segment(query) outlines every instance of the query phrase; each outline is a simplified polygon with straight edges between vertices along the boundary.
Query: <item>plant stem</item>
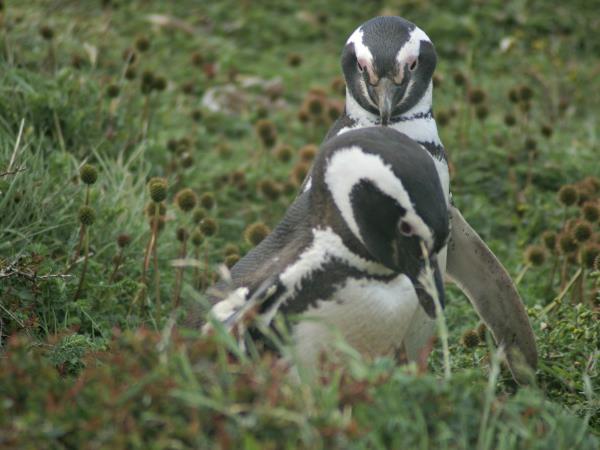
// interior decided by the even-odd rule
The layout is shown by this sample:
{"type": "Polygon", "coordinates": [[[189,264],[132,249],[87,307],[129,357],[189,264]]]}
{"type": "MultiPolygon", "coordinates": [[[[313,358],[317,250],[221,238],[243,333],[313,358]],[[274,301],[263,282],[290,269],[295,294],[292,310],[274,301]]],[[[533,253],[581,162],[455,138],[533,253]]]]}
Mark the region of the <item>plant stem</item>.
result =
{"type": "Polygon", "coordinates": [[[565,287],[555,299],[543,309],[543,313],[547,313],[552,310],[555,306],[561,302],[565,295],[566,295],[573,285],[582,274],[582,268],[579,268],[578,270],[565,287]]]}
{"type": "Polygon", "coordinates": [[[81,293],[87,269],[89,252],[89,233],[86,226],[85,228],[84,251],[84,264],[82,270],[78,287],[74,297],[74,301],[78,299],[81,293]]]}
{"type": "Polygon", "coordinates": [[[521,271],[517,276],[515,280],[515,285],[518,286],[522,280],[524,276],[527,272],[531,266],[529,263],[525,265],[521,271]]]}
{"type": "MultiPolygon", "coordinates": [[[[173,308],[177,308],[179,306],[181,286],[183,274],[183,266],[178,268],[177,268],[175,288],[174,289],[172,303],[173,308]]],[[[179,255],[179,259],[185,259],[187,251],[186,248],[187,239],[183,239],[179,255]]]]}
{"type": "Polygon", "coordinates": [[[115,264],[114,270],[109,278],[109,283],[112,283],[115,277],[122,262],[123,258],[123,248],[120,248],[115,264]]]}

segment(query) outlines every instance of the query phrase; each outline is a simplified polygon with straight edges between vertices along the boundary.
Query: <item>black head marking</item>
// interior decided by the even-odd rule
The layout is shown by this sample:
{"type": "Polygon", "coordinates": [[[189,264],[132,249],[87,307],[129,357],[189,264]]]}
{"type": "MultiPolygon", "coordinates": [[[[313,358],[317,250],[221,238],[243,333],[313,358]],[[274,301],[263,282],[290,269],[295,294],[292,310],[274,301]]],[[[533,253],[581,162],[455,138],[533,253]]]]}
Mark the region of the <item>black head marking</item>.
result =
{"type": "MultiPolygon", "coordinates": [[[[341,214],[325,181],[325,174],[330,160],[335,153],[353,147],[359,147],[363,153],[377,155],[393,172],[408,194],[415,212],[431,231],[434,239],[431,252],[438,252],[445,244],[448,236],[449,222],[447,206],[441,183],[431,156],[421,146],[405,135],[388,127],[370,127],[349,131],[332,138],[324,144],[315,161],[311,193],[313,205],[323,205],[323,211],[334,211],[334,214],[324,212],[315,216],[316,225],[326,225],[333,224],[338,227],[335,231],[352,245],[353,235],[344,220],[340,219],[341,214]],[[327,224],[321,223],[326,218],[327,224]]],[[[404,213],[404,206],[379,189],[372,179],[358,179],[351,192],[351,202],[355,219],[361,231],[361,235],[366,245],[365,236],[375,236],[368,239],[376,239],[382,242],[371,242],[367,247],[390,250],[392,236],[400,239],[398,232],[399,220],[404,213]]],[[[380,250],[371,252],[371,258],[390,263],[392,255],[383,258],[380,250]]]]}
{"type": "Polygon", "coordinates": [[[350,94],[363,109],[377,116],[382,112],[382,104],[386,104],[386,117],[381,120],[398,120],[406,112],[413,108],[423,96],[430,85],[437,61],[437,57],[433,45],[421,31],[412,23],[400,17],[390,16],[373,18],[360,26],[351,37],[342,52],[341,65],[350,94]],[[415,46],[415,53],[410,55],[410,61],[398,62],[398,54],[406,46],[415,46]],[[370,55],[370,70],[361,69],[362,64],[358,64],[357,52],[370,55]],[[386,80],[390,82],[384,87],[379,85],[386,80]],[[383,101],[384,96],[387,101],[383,101]]]}

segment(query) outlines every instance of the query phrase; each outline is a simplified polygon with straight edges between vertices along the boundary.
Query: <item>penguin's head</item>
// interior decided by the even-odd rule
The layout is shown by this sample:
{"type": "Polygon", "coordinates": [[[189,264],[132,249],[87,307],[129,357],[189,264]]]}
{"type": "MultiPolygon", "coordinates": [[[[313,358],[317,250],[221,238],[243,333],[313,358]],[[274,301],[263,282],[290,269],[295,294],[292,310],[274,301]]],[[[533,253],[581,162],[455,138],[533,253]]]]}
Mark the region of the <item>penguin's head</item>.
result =
{"type": "Polygon", "coordinates": [[[414,24],[400,17],[394,16],[385,16],[374,18],[359,26],[348,39],[342,53],[341,64],[347,87],[347,108],[350,102],[354,107],[379,117],[379,124],[386,125],[413,108],[423,98],[430,87],[437,60],[436,52],[432,43],[426,34],[414,24]]]}
{"type": "Polygon", "coordinates": [[[446,244],[449,233],[449,221],[448,208],[440,181],[433,160],[423,148],[405,135],[387,127],[370,127],[346,132],[327,141],[315,161],[311,194],[324,209],[319,214],[329,222],[320,224],[331,226],[351,248],[358,248],[362,254],[396,272],[404,274],[413,282],[421,304],[429,315],[434,316],[433,286],[442,305],[444,296],[442,275],[437,262],[437,255],[446,244]]]}

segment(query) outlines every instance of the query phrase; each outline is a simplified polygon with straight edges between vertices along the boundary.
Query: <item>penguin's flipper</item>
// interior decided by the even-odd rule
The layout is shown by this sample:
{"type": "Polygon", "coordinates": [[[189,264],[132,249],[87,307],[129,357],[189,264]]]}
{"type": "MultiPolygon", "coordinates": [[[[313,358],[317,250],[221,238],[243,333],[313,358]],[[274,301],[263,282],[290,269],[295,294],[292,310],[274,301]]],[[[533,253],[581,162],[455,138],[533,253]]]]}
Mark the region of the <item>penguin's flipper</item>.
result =
{"type": "Polygon", "coordinates": [[[467,222],[456,207],[451,206],[451,235],[448,249],[447,274],[467,296],[481,318],[491,330],[496,342],[505,347],[508,361],[514,379],[521,384],[527,384],[531,379],[531,371],[523,366],[523,359],[531,369],[535,370],[537,363],[537,352],[534,334],[522,301],[515,286],[506,270],[493,253],[467,222]]]}

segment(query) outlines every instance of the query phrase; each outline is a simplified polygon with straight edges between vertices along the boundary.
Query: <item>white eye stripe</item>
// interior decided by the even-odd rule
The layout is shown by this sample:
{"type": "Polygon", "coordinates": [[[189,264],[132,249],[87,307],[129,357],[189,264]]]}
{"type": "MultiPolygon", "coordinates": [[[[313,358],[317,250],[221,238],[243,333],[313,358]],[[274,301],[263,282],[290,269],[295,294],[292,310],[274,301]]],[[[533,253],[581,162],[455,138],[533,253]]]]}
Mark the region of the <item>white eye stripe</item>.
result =
{"type": "Polygon", "coordinates": [[[363,32],[361,27],[354,31],[347,41],[346,45],[351,43],[354,45],[354,49],[357,61],[360,61],[364,69],[366,65],[372,65],[374,59],[372,54],[368,47],[363,43],[363,32]]]}
{"type": "Polygon", "coordinates": [[[356,221],[351,203],[350,194],[354,186],[364,179],[368,180],[380,190],[396,200],[400,206],[406,210],[403,220],[410,224],[416,234],[425,240],[428,246],[432,245],[433,237],[430,229],[416,213],[409,196],[401,182],[392,171],[391,167],[382,160],[380,156],[363,152],[359,146],[352,146],[335,152],[328,162],[325,175],[325,182],[332,196],[335,203],[353,234],[364,244],[363,239],[356,221]]]}
{"type": "Polygon", "coordinates": [[[410,59],[419,57],[421,41],[431,42],[431,41],[424,31],[417,27],[416,27],[411,31],[409,39],[402,47],[398,52],[396,56],[396,60],[400,68],[402,68],[405,62],[410,59]]]}

